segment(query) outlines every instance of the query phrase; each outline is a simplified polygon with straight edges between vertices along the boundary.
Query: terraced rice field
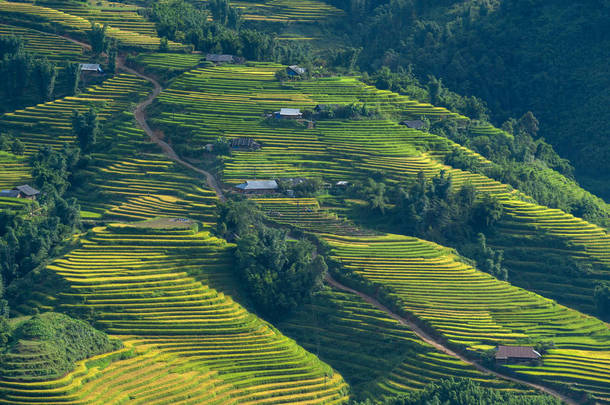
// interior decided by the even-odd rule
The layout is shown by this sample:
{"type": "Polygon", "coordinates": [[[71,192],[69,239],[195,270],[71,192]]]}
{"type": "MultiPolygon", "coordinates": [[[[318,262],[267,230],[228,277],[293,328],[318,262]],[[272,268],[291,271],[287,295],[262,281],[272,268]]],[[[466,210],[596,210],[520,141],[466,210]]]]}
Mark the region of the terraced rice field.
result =
{"type": "MultiPolygon", "coordinates": [[[[529,284],[522,285],[591,313],[594,309],[592,300],[594,287],[597,282],[610,279],[610,238],[605,230],[566,213],[536,204],[534,200],[509,186],[479,174],[453,168],[440,163],[445,155],[456,150],[469,154],[485,165],[490,163],[485,158],[447,139],[421,131],[409,129],[387,120],[332,120],[318,121],[312,130],[302,126],[269,122],[261,117],[282,107],[309,109],[318,104],[336,104],[365,103],[395,117],[414,118],[423,115],[432,119],[448,117],[464,123],[466,118],[436,107],[419,103],[400,95],[366,86],[353,77],[337,77],[280,84],[273,76],[279,65],[261,63],[248,66],[226,66],[195,69],[180,76],[160,96],[154,123],[170,134],[178,129],[190,131],[189,145],[205,145],[221,134],[229,138],[244,136],[252,137],[262,144],[262,149],[255,152],[237,151],[224,160],[221,176],[226,184],[232,185],[254,178],[319,177],[329,182],[344,180],[352,182],[367,179],[373,172],[382,171],[388,182],[406,182],[422,171],[426,176],[434,176],[442,170],[451,176],[456,187],[470,182],[479,192],[493,195],[503,203],[505,213],[500,226],[502,237],[545,236],[562,242],[564,254],[593,267],[593,272],[577,275],[583,280],[569,300],[563,291],[573,285],[561,276],[563,269],[548,269],[542,246],[532,247],[532,253],[527,259],[513,260],[511,271],[528,274],[529,284]],[[550,278],[556,279],[554,283],[543,283],[550,278]]],[[[472,130],[483,135],[501,131],[493,127],[474,123],[472,130]]],[[[490,239],[492,246],[508,250],[512,248],[490,239]]]]}
{"type": "Polygon", "coordinates": [[[424,387],[425,385],[443,378],[456,377],[469,377],[486,386],[504,390],[524,390],[510,383],[496,379],[478,372],[474,367],[436,350],[422,341],[411,331],[383,312],[375,308],[355,295],[328,289],[316,297],[313,303],[302,308],[286,321],[279,324],[281,330],[293,337],[308,350],[318,355],[339,371],[349,383],[357,397],[368,398],[380,398],[384,396],[404,394],[424,387]]]}
{"type": "Polygon", "coordinates": [[[126,31],[137,33],[151,37],[156,37],[157,33],[154,24],[146,19],[138,13],[139,7],[134,5],[117,2],[104,1],[78,2],[67,2],[52,0],[37,0],[36,3],[40,5],[58,10],[66,13],[84,18],[95,23],[104,24],[126,31]]]}
{"type": "MultiPolygon", "coordinates": [[[[92,20],[53,8],[36,5],[28,3],[22,3],[3,1],[0,4],[0,12],[5,20],[7,20],[13,25],[24,25],[28,26],[35,25],[36,27],[45,31],[56,32],[66,32],[74,34],[79,37],[84,38],[85,32],[90,29],[92,20]]],[[[147,34],[143,34],[139,32],[122,29],[113,25],[109,25],[106,33],[108,37],[116,39],[121,46],[128,47],[150,49],[157,49],[161,40],[156,35],[152,36],[147,34]]],[[[177,50],[184,49],[184,45],[169,41],[170,49],[177,50]]],[[[81,13],[89,17],[90,15],[89,11],[81,13]]],[[[75,11],[71,9],[67,11],[75,11]]],[[[95,13],[91,11],[94,15],[95,19],[95,13]]]]}
{"type": "Polygon", "coordinates": [[[267,216],[267,217],[280,224],[293,226],[307,231],[314,232],[331,233],[341,235],[373,235],[374,233],[360,228],[346,220],[321,209],[317,200],[313,198],[252,198],[261,208],[267,216]]]}
{"type": "Polygon", "coordinates": [[[31,181],[30,169],[25,159],[4,151],[0,151],[0,190],[11,189],[18,185],[25,184],[31,181]]]}
{"type": "Polygon", "coordinates": [[[54,61],[61,60],[83,60],[81,47],[59,36],[53,35],[32,29],[3,24],[0,24],[0,36],[5,36],[12,35],[22,37],[24,41],[25,51],[35,54],[46,57],[50,60],[54,61]]]}
{"type": "MultiPolygon", "coordinates": [[[[242,16],[245,20],[256,21],[281,22],[292,23],[314,23],[318,21],[324,21],[344,16],[343,11],[332,6],[323,1],[309,0],[299,0],[298,2],[286,0],[260,0],[258,1],[235,1],[231,2],[232,5],[242,10],[242,16]]],[[[205,4],[208,0],[199,0],[198,2],[205,4]]]]}
{"type": "Polygon", "coordinates": [[[49,146],[60,148],[66,142],[73,142],[71,118],[74,110],[85,112],[91,107],[98,108],[98,116],[102,122],[130,108],[130,102],[137,101],[149,92],[149,83],[132,75],[121,74],[107,80],[102,84],[88,88],[76,97],[71,96],[4,114],[0,119],[0,127],[4,130],[12,130],[19,134],[19,138],[26,146],[26,155],[34,154],[41,146],[49,146]]]}
{"type": "MultiPolygon", "coordinates": [[[[210,283],[228,292],[234,286],[230,270],[229,245],[205,232],[195,232],[189,229],[158,229],[118,224],[103,228],[95,228],[91,235],[82,241],[82,247],[53,262],[49,267],[68,281],[73,291],[60,296],[58,306],[64,310],[87,311],[94,314],[97,325],[128,342],[140,350],[152,350],[179,370],[211,371],[227,390],[228,403],[319,403],[340,402],[345,399],[345,384],[339,374],[240,306],[228,296],[210,287],[210,283]]],[[[126,389],[122,386],[112,388],[113,398],[129,395],[132,388],[148,394],[158,391],[158,398],[166,401],[171,397],[159,388],[165,386],[157,381],[143,379],[126,389]]]]}
{"type": "Polygon", "coordinates": [[[186,71],[195,68],[202,60],[204,55],[198,54],[188,54],[166,53],[142,53],[137,56],[137,63],[150,69],[164,71],[186,71]]]}
{"type": "MultiPolygon", "coordinates": [[[[358,102],[377,103],[382,110],[399,111],[406,116],[410,114],[438,115],[441,109],[444,115],[453,114],[444,109],[423,105],[403,97],[398,100],[359,82],[355,78],[339,79],[333,78],[316,81],[316,90],[329,88],[328,95],[308,93],[306,82],[283,85],[274,79],[274,73],[282,66],[271,64],[256,64],[255,67],[239,66],[202,68],[185,73],[173,82],[171,87],[160,95],[158,108],[163,111],[153,120],[159,125],[170,129],[179,126],[192,131],[192,140],[202,146],[215,140],[219,132],[227,137],[251,136],[264,145],[263,150],[257,153],[238,152],[225,161],[223,175],[224,182],[235,184],[252,177],[323,176],[332,180],[360,178],[381,159],[393,159],[394,164],[406,163],[417,155],[417,144],[408,144],[410,139],[423,137],[421,132],[409,129],[387,121],[319,122],[314,130],[300,126],[283,126],[262,120],[261,116],[287,106],[305,108],[312,108],[319,103],[347,103],[358,102]]],[[[438,143],[449,151],[449,140],[430,135],[419,144],[438,143]]]]}
{"type": "Polygon", "coordinates": [[[175,358],[131,339],[125,342],[125,348],[119,351],[97,356],[78,363],[76,369],[62,378],[50,381],[33,381],[0,380],[0,403],[17,405],[36,404],[114,404],[128,402],[136,404],[164,404],[169,402],[177,404],[229,404],[234,403],[228,398],[230,387],[217,378],[217,373],[204,370],[184,370],[175,358]]]}
{"type": "Polygon", "coordinates": [[[476,351],[494,347],[498,344],[513,344],[525,341],[553,341],[555,346],[544,359],[543,366],[520,365],[511,367],[515,372],[538,377],[549,384],[558,383],[589,392],[601,401],[610,401],[610,364],[603,360],[610,355],[610,332],[607,325],[595,318],[581,314],[535,294],[512,286],[475,269],[462,262],[450,251],[435,244],[414,238],[396,235],[388,235],[373,237],[344,237],[333,235],[324,235],[333,249],[333,253],[345,266],[373,282],[389,287],[403,301],[404,309],[426,322],[451,342],[476,351]]]}

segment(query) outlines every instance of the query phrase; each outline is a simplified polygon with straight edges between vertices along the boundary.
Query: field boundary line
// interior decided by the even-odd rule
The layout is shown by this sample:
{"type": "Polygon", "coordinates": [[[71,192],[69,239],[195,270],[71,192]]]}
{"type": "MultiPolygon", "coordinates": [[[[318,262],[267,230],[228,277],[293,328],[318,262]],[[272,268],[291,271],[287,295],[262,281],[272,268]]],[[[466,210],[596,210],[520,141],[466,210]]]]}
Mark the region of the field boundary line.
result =
{"type": "Polygon", "coordinates": [[[544,392],[557,398],[570,405],[577,405],[579,403],[551,388],[514,377],[490,369],[472,360],[461,354],[457,353],[441,343],[426,332],[413,322],[395,313],[376,299],[364,293],[346,286],[335,280],[328,272],[324,280],[332,286],[340,290],[358,295],[364,300],[397,321],[401,324],[408,327],[421,339],[447,355],[458,358],[464,362],[473,366],[478,370],[484,373],[493,375],[499,378],[511,381],[520,384],[525,385],[544,392]]]}

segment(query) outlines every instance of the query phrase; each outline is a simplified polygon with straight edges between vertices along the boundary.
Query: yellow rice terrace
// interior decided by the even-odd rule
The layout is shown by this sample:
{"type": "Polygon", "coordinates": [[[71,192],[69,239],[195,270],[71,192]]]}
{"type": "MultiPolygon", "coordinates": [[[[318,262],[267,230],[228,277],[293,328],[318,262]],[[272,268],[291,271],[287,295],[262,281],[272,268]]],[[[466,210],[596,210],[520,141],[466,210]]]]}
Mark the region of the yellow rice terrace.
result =
{"type": "Polygon", "coordinates": [[[610,404],[610,206],[606,203],[605,136],[607,84],[603,56],[609,52],[601,21],[609,8],[558,4],[484,3],[473,0],[442,2],[315,0],[176,0],[142,1],[46,0],[17,2],[0,0],[0,403],[15,405],[103,404],[214,405],[344,404],[349,405],[509,405],[610,404]],[[575,24],[587,23],[587,36],[575,24]]]}

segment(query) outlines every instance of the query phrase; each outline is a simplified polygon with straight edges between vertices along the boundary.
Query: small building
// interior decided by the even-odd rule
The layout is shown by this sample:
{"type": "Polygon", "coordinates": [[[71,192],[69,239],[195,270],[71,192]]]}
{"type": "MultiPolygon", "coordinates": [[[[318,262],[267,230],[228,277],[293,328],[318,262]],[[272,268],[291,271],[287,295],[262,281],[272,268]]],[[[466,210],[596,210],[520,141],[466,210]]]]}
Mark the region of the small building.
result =
{"type": "Polygon", "coordinates": [[[11,190],[0,190],[0,197],[19,198],[23,198],[33,200],[35,200],[40,193],[41,192],[28,185],[22,185],[16,187],[11,190]]]}
{"type": "Polygon", "coordinates": [[[534,350],[534,348],[529,346],[506,346],[500,345],[497,349],[495,356],[497,362],[509,363],[522,362],[527,361],[536,360],[542,357],[541,354],[534,350]]]}
{"type": "Polygon", "coordinates": [[[208,53],[210,54],[206,54],[205,60],[217,64],[229,63],[236,64],[244,63],[245,59],[244,58],[228,54],[214,54],[208,53]]]}
{"type": "Polygon", "coordinates": [[[425,126],[425,122],[421,120],[406,120],[401,122],[400,121],[400,125],[403,125],[409,128],[420,130],[425,126]]]}
{"type": "Polygon", "coordinates": [[[240,137],[236,138],[229,139],[230,148],[238,150],[257,150],[261,148],[261,145],[252,138],[250,137],[240,137]]]}
{"type": "Polygon", "coordinates": [[[285,108],[281,108],[281,110],[274,113],[275,118],[288,119],[301,119],[303,115],[300,110],[301,109],[285,108]]]}
{"type": "Polygon", "coordinates": [[[274,180],[249,180],[244,183],[235,186],[239,191],[248,194],[261,194],[275,192],[278,188],[278,183],[274,180]]]}
{"type": "Polygon", "coordinates": [[[286,72],[289,76],[293,77],[300,76],[304,75],[306,73],[306,69],[302,68],[297,65],[291,65],[286,68],[286,72]]]}
{"type": "Polygon", "coordinates": [[[100,65],[101,64],[86,64],[82,63],[78,65],[81,72],[81,73],[94,74],[104,74],[104,73],[100,65]]]}
{"type": "Polygon", "coordinates": [[[350,184],[348,183],[350,182],[342,180],[344,181],[339,181],[335,183],[335,186],[340,187],[346,187],[350,184]]]}

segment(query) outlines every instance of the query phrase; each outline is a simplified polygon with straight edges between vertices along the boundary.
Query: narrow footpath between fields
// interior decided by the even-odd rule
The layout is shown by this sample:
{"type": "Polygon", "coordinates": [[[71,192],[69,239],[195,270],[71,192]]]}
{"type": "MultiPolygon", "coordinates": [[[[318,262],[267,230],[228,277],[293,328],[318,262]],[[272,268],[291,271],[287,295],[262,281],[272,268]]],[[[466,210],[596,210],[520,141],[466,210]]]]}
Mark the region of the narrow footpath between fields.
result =
{"type": "Polygon", "coordinates": [[[138,104],[135,110],[135,116],[136,120],[140,126],[154,142],[158,144],[166,155],[172,160],[194,171],[204,175],[206,178],[208,186],[214,190],[217,196],[222,201],[226,200],[217,180],[212,174],[189,163],[180,158],[169,144],[158,137],[152,130],[148,124],[146,119],[145,110],[154,100],[160,94],[163,89],[159,83],[153,78],[145,75],[135,70],[124,65],[122,58],[117,58],[117,68],[135,75],[152,83],[154,87],[153,91],[147,99],[138,104]]]}
{"type": "Polygon", "coordinates": [[[448,355],[458,358],[464,362],[470,364],[483,373],[490,374],[502,379],[508,380],[531,387],[538,390],[542,391],[559,399],[570,405],[577,405],[578,403],[572,399],[550,388],[513,377],[487,368],[448,348],[421,329],[419,326],[395,313],[374,298],[366,294],[346,286],[337,281],[328,273],[326,276],[326,282],[337,289],[355,294],[396,320],[401,324],[409,328],[422,340],[448,355]]]}
{"type": "MultiPolygon", "coordinates": [[[[122,70],[148,81],[154,85],[153,92],[143,101],[136,106],[135,112],[135,118],[139,125],[146,133],[152,141],[158,144],[166,155],[172,160],[192,170],[205,176],[208,186],[214,190],[218,198],[222,201],[226,200],[217,180],[212,174],[185,161],[180,158],[169,144],[158,137],[152,130],[148,124],[146,119],[145,110],[163,90],[162,86],[153,78],[145,75],[131,68],[125,66],[123,57],[117,58],[117,69],[122,70]]],[[[68,36],[62,37],[76,44],[89,51],[92,49],[89,44],[76,40],[68,36]]]]}
{"type": "MultiPolygon", "coordinates": [[[[570,405],[579,405],[576,401],[550,388],[513,377],[487,368],[448,348],[421,329],[419,326],[395,313],[374,298],[344,285],[335,280],[331,275],[327,273],[326,282],[337,289],[355,294],[409,328],[420,338],[440,351],[457,358],[473,366],[478,370],[484,373],[493,375],[499,378],[512,381],[516,383],[525,385],[544,392],[557,398],[570,405]]],[[[183,160],[178,156],[170,145],[158,137],[151,129],[146,120],[145,110],[163,90],[162,86],[154,79],[124,65],[123,58],[117,58],[117,68],[135,75],[152,83],[154,87],[153,91],[147,99],[138,104],[135,111],[136,120],[140,126],[154,142],[158,144],[166,155],[172,160],[188,168],[205,176],[208,184],[215,192],[221,202],[226,200],[222,191],[215,177],[210,173],[183,160]]],[[[65,36],[68,40],[81,46],[87,50],[91,50],[90,45],[65,36]]]]}

